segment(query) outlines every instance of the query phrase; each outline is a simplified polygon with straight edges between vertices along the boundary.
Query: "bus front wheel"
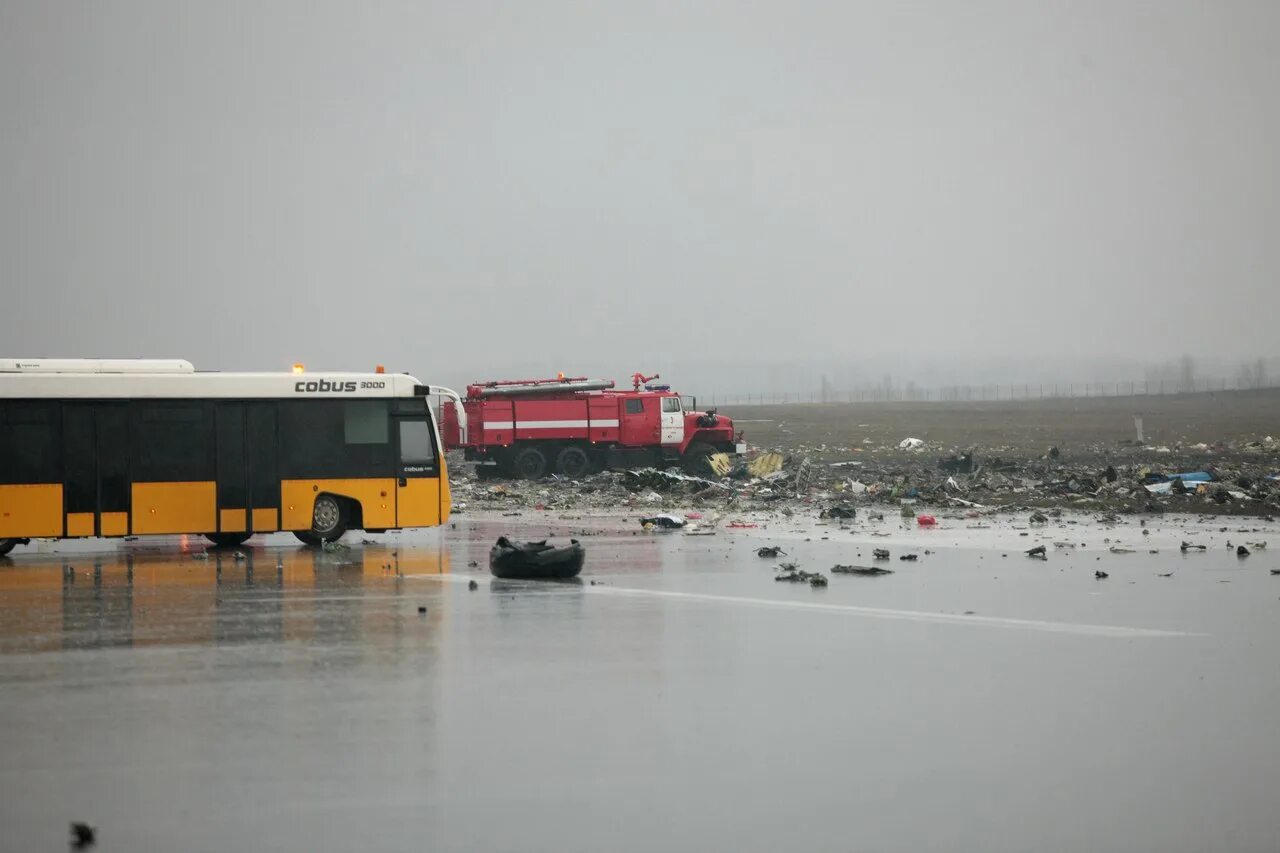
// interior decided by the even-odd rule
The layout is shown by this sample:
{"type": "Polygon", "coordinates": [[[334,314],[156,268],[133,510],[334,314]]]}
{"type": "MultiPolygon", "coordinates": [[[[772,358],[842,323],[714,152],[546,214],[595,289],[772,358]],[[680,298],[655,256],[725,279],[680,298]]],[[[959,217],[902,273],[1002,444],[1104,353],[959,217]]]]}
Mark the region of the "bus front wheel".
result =
{"type": "Polygon", "coordinates": [[[333,495],[321,494],[315,498],[313,510],[313,521],[310,533],[319,541],[334,541],[340,538],[346,531],[347,515],[343,501],[333,495]]]}
{"type": "Polygon", "coordinates": [[[19,542],[19,540],[14,538],[4,538],[0,540],[0,556],[7,555],[19,542]]]}

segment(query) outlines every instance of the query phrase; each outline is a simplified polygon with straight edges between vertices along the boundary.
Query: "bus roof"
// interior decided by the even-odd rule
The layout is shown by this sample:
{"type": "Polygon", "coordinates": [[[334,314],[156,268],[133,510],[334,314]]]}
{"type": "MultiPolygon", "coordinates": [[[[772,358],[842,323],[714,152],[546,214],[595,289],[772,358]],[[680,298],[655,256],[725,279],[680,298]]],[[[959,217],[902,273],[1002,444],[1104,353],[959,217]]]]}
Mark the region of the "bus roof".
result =
{"type": "Polygon", "coordinates": [[[253,398],[288,399],[324,398],[335,399],[424,396],[436,392],[408,374],[336,372],[197,372],[188,361],[172,360],[0,359],[0,399],[58,399],[63,398],[108,399],[148,398],[153,399],[249,399],[253,398]]]}

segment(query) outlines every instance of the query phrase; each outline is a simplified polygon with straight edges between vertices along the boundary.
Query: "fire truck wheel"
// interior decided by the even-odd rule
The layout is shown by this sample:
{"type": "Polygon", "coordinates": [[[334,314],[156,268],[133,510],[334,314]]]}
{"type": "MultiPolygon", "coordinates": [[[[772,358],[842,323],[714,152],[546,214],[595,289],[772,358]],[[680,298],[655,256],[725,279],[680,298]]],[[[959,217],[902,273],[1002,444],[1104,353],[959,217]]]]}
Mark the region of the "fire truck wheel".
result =
{"type": "Polygon", "coordinates": [[[560,451],[556,460],[556,468],[557,472],[567,477],[572,478],[583,476],[589,472],[591,465],[588,455],[582,448],[575,446],[569,446],[560,451]]]}
{"type": "Polygon", "coordinates": [[[696,476],[709,476],[713,473],[708,459],[715,453],[714,448],[707,444],[700,442],[693,442],[688,448],[682,461],[682,466],[687,473],[696,476]]]}
{"type": "Polygon", "coordinates": [[[514,473],[519,478],[533,480],[539,479],[545,475],[547,467],[547,459],[541,450],[535,447],[527,447],[520,450],[515,456],[513,462],[514,473]]]}

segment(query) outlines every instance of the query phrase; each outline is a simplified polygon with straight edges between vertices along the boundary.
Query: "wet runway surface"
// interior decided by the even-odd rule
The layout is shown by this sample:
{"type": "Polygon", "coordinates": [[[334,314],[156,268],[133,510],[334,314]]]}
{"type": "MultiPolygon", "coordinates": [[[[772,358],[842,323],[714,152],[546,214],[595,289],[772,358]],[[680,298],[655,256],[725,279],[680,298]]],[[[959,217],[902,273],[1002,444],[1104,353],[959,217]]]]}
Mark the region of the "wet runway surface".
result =
{"type": "Polygon", "coordinates": [[[1275,736],[1280,690],[1280,526],[1246,532],[1165,521],[1151,534],[1084,524],[1029,531],[944,521],[943,529],[784,527],[696,538],[680,532],[635,535],[629,525],[459,517],[456,529],[387,536],[334,553],[308,551],[282,536],[198,560],[199,542],[63,543],[44,553],[22,548],[0,564],[0,851],[62,849],[72,819],[99,827],[99,850],[832,850],[1275,851],[1280,833],[1280,739],[1275,736]],[[484,556],[499,532],[543,535],[589,525],[611,531],[591,538],[581,584],[491,581],[484,556]],[[873,546],[892,550],[887,577],[832,576],[826,589],[778,582],[756,546],[780,543],[803,569],[826,571],[834,562],[870,564],[873,546]],[[1224,543],[1272,538],[1272,547],[1241,560],[1224,543]],[[1031,543],[1073,541],[1038,562],[1021,554],[1031,543]],[[1176,549],[1187,535],[1210,546],[1204,554],[1176,549]],[[1137,553],[1106,551],[1119,540],[1137,553]]]}

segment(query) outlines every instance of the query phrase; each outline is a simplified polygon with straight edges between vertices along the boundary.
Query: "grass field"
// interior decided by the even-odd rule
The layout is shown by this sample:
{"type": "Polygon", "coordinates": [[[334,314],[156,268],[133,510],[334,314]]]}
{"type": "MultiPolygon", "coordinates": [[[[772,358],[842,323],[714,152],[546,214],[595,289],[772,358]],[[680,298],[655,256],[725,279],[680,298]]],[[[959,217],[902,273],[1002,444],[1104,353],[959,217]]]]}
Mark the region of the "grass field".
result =
{"type": "Polygon", "coordinates": [[[987,402],[791,404],[723,407],[721,411],[735,419],[753,446],[793,448],[826,445],[830,448],[893,448],[908,435],[945,447],[977,447],[985,451],[1025,456],[1043,453],[1051,444],[1072,455],[1132,455],[1135,451],[1120,443],[1135,437],[1133,415],[1142,415],[1148,445],[1238,444],[1272,435],[1280,439],[1280,389],[1181,395],[987,402]]]}

